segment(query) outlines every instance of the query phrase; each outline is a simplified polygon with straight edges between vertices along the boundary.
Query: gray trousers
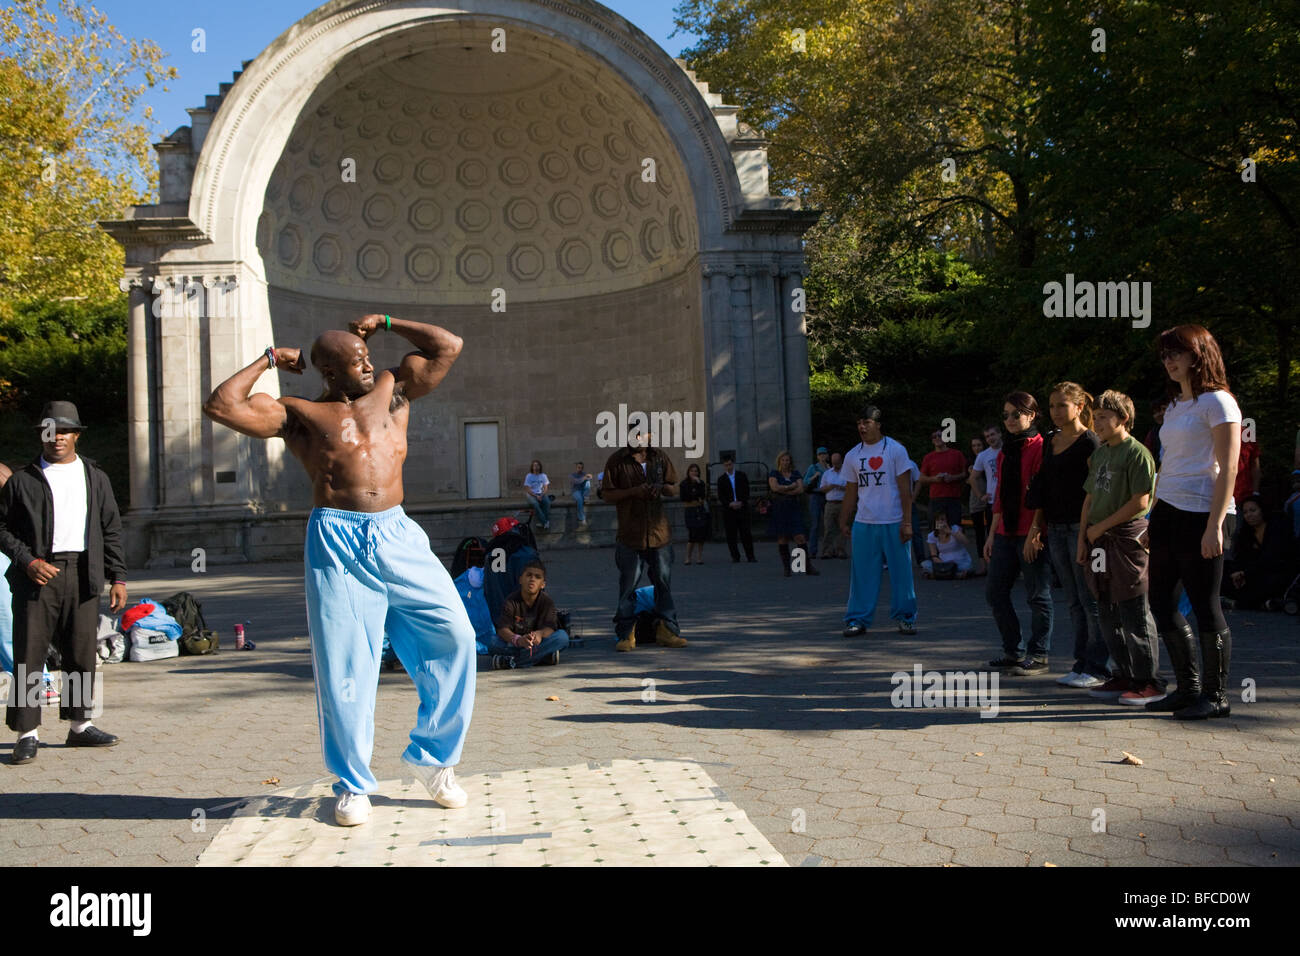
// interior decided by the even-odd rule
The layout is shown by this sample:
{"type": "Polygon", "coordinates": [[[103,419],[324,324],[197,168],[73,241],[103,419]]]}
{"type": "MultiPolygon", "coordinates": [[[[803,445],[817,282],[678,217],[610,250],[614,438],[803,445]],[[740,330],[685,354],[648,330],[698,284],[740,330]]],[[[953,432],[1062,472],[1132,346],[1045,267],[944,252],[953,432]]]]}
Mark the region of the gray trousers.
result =
{"type": "Polygon", "coordinates": [[[1119,676],[1130,678],[1138,684],[1152,683],[1163,689],[1167,681],[1158,676],[1159,656],[1159,644],[1156,626],[1145,594],[1114,604],[1097,602],[1102,634],[1119,676]]]}

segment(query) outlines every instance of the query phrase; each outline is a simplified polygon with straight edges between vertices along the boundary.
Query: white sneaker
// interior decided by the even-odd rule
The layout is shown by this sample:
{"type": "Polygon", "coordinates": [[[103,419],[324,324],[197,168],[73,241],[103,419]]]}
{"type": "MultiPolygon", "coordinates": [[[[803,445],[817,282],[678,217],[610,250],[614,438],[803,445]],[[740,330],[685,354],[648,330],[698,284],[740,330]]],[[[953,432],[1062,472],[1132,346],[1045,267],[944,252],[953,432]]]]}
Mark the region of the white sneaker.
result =
{"type": "Polygon", "coordinates": [[[1076,682],[1070,686],[1082,689],[1089,689],[1100,686],[1106,682],[1097,677],[1089,674],[1082,674],[1076,682]]]}
{"type": "Polygon", "coordinates": [[[1080,686],[1076,683],[1079,678],[1085,676],[1076,671],[1071,672],[1057,679],[1056,682],[1059,686],[1075,687],[1080,686]]]}
{"type": "Polygon", "coordinates": [[[412,765],[413,769],[436,803],[445,808],[452,809],[459,809],[467,806],[468,798],[466,792],[457,783],[454,774],[454,768],[450,766],[442,767],[412,765]]]}
{"type": "Polygon", "coordinates": [[[335,818],[338,825],[346,827],[355,826],[365,823],[369,816],[371,807],[368,797],[364,794],[347,792],[336,798],[335,811],[335,818]]]}

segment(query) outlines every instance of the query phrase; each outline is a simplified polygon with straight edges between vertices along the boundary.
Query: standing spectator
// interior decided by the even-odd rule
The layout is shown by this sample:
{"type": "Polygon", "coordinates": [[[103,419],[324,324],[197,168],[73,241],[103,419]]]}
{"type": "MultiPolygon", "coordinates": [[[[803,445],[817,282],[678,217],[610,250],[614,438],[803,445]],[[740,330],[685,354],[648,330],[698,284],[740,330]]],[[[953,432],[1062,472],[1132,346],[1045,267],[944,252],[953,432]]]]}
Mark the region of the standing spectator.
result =
{"type": "Polygon", "coordinates": [[[736,471],[733,456],[723,458],[724,472],[717,480],[717,497],[722,510],[727,541],[732,563],[739,562],[738,537],[743,545],[748,562],[752,563],[756,561],[751,533],[749,507],[749,484],[745,473],[736,471]]]}
{"type": "Polygon", "coordinates": [[[947,518],[950,527],[960,527],[962,512],[961,504],[962,488],[967,472],[966,461],[960,450],[948,446],[941,431],[935,430],[931,437],[934,449],[925,455],[920,466],[920,485],[928,489],[931,503],[931,522],[936,514],[943,513],[947,518]]]}
{"type": "Polygon", "coordinates": [[[911,543],[912,555],[917,566],[921,566],[927,555],[925,541],[921,532],[921,509],[916,499],[919,493],[921,473],[919,466],[909,458],[907,464],[910,480],[910,486],[913,504],[911,511],[910,525],[912,530],[911,543]]]}
{"type": "Polygon", "coordinates": [[[688,566],[692,564],[692,551],[698,548],[698,558],[696,563],[703,565],[704,543],[708,540],[711,516],[708,509],[708,486],[702,479],[699,465],[693,463],[688,466],[686,478],[680,484],[680,499],[684,506],[685,523],[688,530],[687,556],[684,563],[688,566]]]}
{"type": "Polygon", "coordinates": [[[1168,404],[1168,399],[1162,397],[1152,401],[1150,408],[1154,423],[1147,433],[1144,442],[1154,461],[1158,464],[1161,458],[1162,448],[1160,437],[1160,430],[1164,420],[1165,411],[1168,404]]]}
{"type": "Polygon", "coordinates": [[[818,555],[825,508],[825,489],[822,485],[823,476],[830,468],[829,452],[825,446],[817,447],[815,460],[803,475],[804,490],[808,494],[809,506],[809,521],[808,552],[810,557],[818,555]]]}
{"type": "Polygon", "coordinates": [[[1229,390],[1222,354],[1212,335],[1202,327],[1188,324],[1168,329],[1157,338],[1162,363],[1170,381],[1169,404],[1161,430],[1163,449],[1156,485],[1157,501],[1150,516],[1150,605],[1175,671],[1178,690],[1164,699],[1148,705],[1148,709],[1173,712],[1177,719],[1203,719],[1230,715],[1227,688],[1231,651],[1231,635],[1219,601],[1224,559],[1223,519],[1233,507],[1232,494],[1240,452],[1241,411],[1229,390]],[[1180,582],[1198,623],[1203,674],[1198,667],[1196,644],[1189,624],[1177,606],[1180,582]]]}
{"type": "Polygon", "coordinates": [[[891,598],[891,618],[897,621],[901,634],[916,634],[917,605],[908,546],[912,536],[912,481],[906,449],[881,431],[881,410],[870,404],[863,409],[856,423],[861,442],[846,455],[842,470],[847,483],[840,519],[841,532],[847,535],[852,520],[851,586],[845,614],[844,637],[862,636],[871,624],[880,590],[884,565],[888,561],[891,598]]]}
{"type": "Polygon", "coordinates": [[[578,461],[576,465],[576,470],[570,475],[571,485],[571,495],[576,503],[578,526],[583,529],[588,525],[585,513],[585,505],[587,496],[590,492],[591,484],[593,477],[590,473],[585,473],[584,462],[578,461]]]}
{"type": "Polygon", "coordinates": [[[803,513],[800,500],[804,487],[800,474],[795,470],[792,457],[788,451],[782,451],[778,456],[775,469],[768,477],[769,492],[773,495],[773,505],[769,521],[769,529],[777,538],[779,552],[785,576],[792,576],[792,558],[789,544],[793,537],[796,547],[803,549],[806,573],[814,576],[819,574],[812,563],[812,555],[807,546],[803,513]]]}
{"type": "Polygon", "coordinates": [[[619,598],[614,620],[618,652],[635,650],[636,592],[641,577],[647,574],[654,588],[657,644],[674,648],[687,646],[687,641],[680,637],[676,611],[670,589],[672,556],[671,533],[663,498],[677,495],[677,474],[672,463],[660,449],[653,447],[651,435],[633,431],[629,436],[629,445],[612,454],[605,465],[604,499],[616,506],[618,525],[615,549],[615,559],[619,574],[619,598]]]}
{"type": "MultiPolygon", "coordinates": [[[[996,494],[997,472],[997,462],[1002,444],[1002,433],[999,425],[987,425],[983,430],[985,449],[977,456],[972,471],[982,476],[984,487],[983,496],[986,533],[984,538],[985,544],[992,533],[993,503],[996,494]]],[[[977,552],[982,557],[985,548],[981,545],[977,552]]],[[[987,561],[983,570],[987,573],[987,561]]]]}
{"type": "Polygon", "coordinates": [[[1262,499],[1257,495],[1249,495],[1237,503],[1242,518],[1232,548],[1232,559],[1225,562],[1226,579],[1222,586],[1224,599],[1234,602],[1233,606],[1249,609],[1281,610],[1282,596],[1295,575],[1293,538],[1281,515],[1269,516],[1265,514],[1262,499]]]}
{"type": "Polygon", "coordinates": [[[119,512],[108,477],[94,462],[75,454],[82,426],[75,404],[64,401],[47,402],[41,417],[43,455],[13,475],[0,491],[0,549],[12,562],[6,574],[12,589],[14,681],[5,723],[19,735],[10,762],[17,765],[36,758],[41,711],[35,697],[51,642],[58,647],[65,677],[59,717],[70,722],[67,747],[104,747],[116,745],[119,739],[93,726],[99,602],[105,580],[111,581],[110,612],[116,614],[126,606],[127,594],[119,512]]]}
{"type": "Polygon", "coordinates": [[[540,523],[543,530],[549,530],[549,519],[551,499],[548,493],[550,485],[548,476],[544,472],[542,464],[539,460],[533,460],[530,464],[529,474],[525,476],[524,482],[527,499],[540,523]]]}
{"type": "Polygon", "coordinates": [[[966,481],[970,488],[968,504],[976,539],[976,553],[981,555],[986,538],[990,516],[986,508],[985,495],[987,491],[987,480],[984,472],[976,469],[975,464],[987,447],[982,437],[975,437],[970,440],[971,460],[966,481]]]}
{"type": "Polygon", "coordinates": [[[1233,491],[1234,509],[1236,513],[1230,513],[1225,520],[1225,536],[1230,542],[1234,539],[1237,526],[1237,516],[1240,512],[1242,503],[1250,496],[1259,494],[1262,472],[1260,448],[1258,442],[1241,440],[1238,466],[1233,491]]]}
{"type": "Polygon", "coordinates": [[[560,652],[569,646],[568,633],[560,628],[556,607],[551,597],[545,592],[546,578],[545,566],[539,559],[533,559],[526,564],[520,574],[518,588],[508,596],[496,623],[496,632],[489,645],[494,669],[510,669],[540,664],[555,665],[559,663],[560,652]]]}
{"type": "Polygon", "coordinates": [[[1050,572],[1046,553],[1038,553],[1031,561],[1026,555],[1025,544],[1034,515],[1025,502],[1026,492],[1042,461],[1043,439],[1034,426],[1040,410],[1033,396],[1023,391],[1009,392],[1004,401],[1004,419],[1009,435],[998,456],[993,526],[983,554],[988,566],[986,596],[1002,639],[1003,656],[988,663],[992,669],[1009,670],[1018,675],[1038,674],[1047,670],[1053,619],[1053,606],[1050,591],[1050,572]],[[1010,596],[1017,577],[1024,575],[1026,598],[1031,610],[1031,634],[1023,652],[1021,623],[1010,596]]]}
{"type": "Polygon", "coordinates": [[[1292,472],[1290,477],[1292,493],[1285,502],[1284,513],[1289,520],[1293,539],[1300,545],[1300,467],[1292,472]]]}
{"type": "Polygon", "coordinates": [[[951,576],[962,580],[970,575],[972,563],[966,540],[960,528],[950,528],[945,515],[937,514],[934,518],[934,528],[925,539],[929,552],[929,558],[922,562],[923,576],[929,578],[936,576],[936,566],[943,564],[950,564],[954,566],[951,576]]]}
{"type": "Polygon", "coordinates": [[[1083,568],[1075,559],[1089,458],[1101,443],[1092,429],[1093,397],[1074,382],[1062,382],[1054,385],[1049,397],[1049,413],[1056,429],[1044,445],[1042,463],[1025,500],[1035,511],[1024,547],[1026,560],[1033,560],[1046,543],[1047,553],[1064,590],[1073,630],[1074,664],[1071,671],[1056,681],[1063,686],[1089,688],[1103,684],[1110,676],[1106,666],[1108,650],[1103,639],[1096,600],[1088,586],[1083,568]]]}
{"type": "Polygon", "coordinates": [[[823,559],[838,558],[846,558],[847,554],[843,547],[844,538],[840,532],[840,516],[845,493],[845,479],[842,473],[843,457],[839,452],[831,454],[830,466],[822,477],[822,485],[825,489],[826,509],[824,519],[822,547],[818,556],[823,559]]]}
{"type": "Polygon", "coordinates": [[[1153,494],[1155,467],[1151,452],[1128,433],[1136,412],[1130,397],[1111,389],[1101,394],[1094,416],[1096,433],[1103,444],[1090,456],[1075,553],[1076,564],[1084,569],[1088,584],[1097,600],[1101,629],[1116,670],[1105,682],[1089,690],[1090,696],[1139,707],[1164,699],[1167,683],[1158,675],[1159,643],[1147,598],[1149,554],[1143,540],[1149,527],[1145,516],[1153,494]],[[1100,549],[1103,564],[1093,560],[1094,549],[1100,549]]]}

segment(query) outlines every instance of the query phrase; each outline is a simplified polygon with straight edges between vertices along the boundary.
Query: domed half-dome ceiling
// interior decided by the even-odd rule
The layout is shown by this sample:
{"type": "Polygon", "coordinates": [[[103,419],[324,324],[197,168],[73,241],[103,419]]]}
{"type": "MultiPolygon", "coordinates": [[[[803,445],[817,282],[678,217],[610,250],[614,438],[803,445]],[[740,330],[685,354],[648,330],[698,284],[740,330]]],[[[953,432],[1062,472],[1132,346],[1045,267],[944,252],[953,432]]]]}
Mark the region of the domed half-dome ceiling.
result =
{"type": "Polygon", "coordinates": [[[513,302],[568,298],[631,289],[680,273],[699,248],[690,184],[677,152],[645,104],[612,72],[586,58],[581,65],[556,42],[515,33],[510,53],[490,53],[488,28],[465,26],[456,40],[381,62],[314,98],[299,118],[267,188],[257,239],[270,285],[336,298],[372,301],[379,286],[386,300],[481,304],[502,287],[513,302]]]}

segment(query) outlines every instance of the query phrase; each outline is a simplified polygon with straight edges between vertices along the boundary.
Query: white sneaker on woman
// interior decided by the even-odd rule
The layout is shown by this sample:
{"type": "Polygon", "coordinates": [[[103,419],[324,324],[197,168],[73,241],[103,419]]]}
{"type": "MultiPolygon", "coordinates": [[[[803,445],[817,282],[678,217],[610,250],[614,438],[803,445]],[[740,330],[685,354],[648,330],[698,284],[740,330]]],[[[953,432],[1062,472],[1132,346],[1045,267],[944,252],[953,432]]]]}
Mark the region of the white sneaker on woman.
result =
{"type": "Polygon", "coordinates": [[[1076,671],[1071,672],[1057,679],[1056,682],[1059,686],[1076,687],[1081,686],[1076,682],[1084,675],[1076,671]]]}

